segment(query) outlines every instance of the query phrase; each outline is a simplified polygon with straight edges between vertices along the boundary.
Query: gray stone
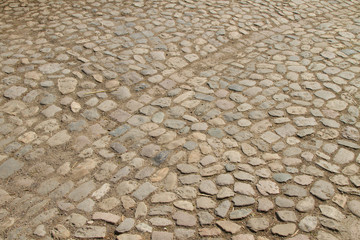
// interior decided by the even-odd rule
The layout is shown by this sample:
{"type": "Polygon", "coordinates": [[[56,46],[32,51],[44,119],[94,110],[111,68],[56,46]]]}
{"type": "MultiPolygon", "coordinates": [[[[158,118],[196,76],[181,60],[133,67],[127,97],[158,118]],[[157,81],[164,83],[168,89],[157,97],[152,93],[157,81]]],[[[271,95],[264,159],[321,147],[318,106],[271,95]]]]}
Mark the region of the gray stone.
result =
{"type": "Polygon", "coordinates": [[[241,226],[231,221],[227,221],[226,220],[222,221],[217,221],[216,224],[222,229],[226,232],[233,234],[234,234],[240,231],[241,227],[241,226]]]}
{"type": "Polygon", "coordinates": [[[81,202],[78,204],[77,204],[76,208],[85,212],[92,212],[93,210],[93,206],[94,208],[95,203],[92,199],[88,198],[87,198],[81,202]]]}
{"type": "Polygon", "coordinates": [[[269,180],[260,180],[256,186],[257,186],[257,188],[262,195],[266,196],[270,194],[277,194],[281,191],[280,190],[276,183],[273,182],[269,180]]]}
{"type": "Polygon", "coordinates": [[[39,68],[40,71],[44,74],[52,74],[61,70],[62,68],[60,64],[56,63],[46,63],[48,64],[41,65],[39,68]]]}
{"type": "Polygon", "coordinates": [[[326,228],[337,231],[341,231],[339,230],[343,229],[341,223],[338,222],[332,219],[325,217],[319,216],[318,219],[321,225],[326,228]]]}
{"type": "Polygon", "coordinates": [[[296,230],[296,225],[292,223],[288,223],[290,224],[280,224],[276,225],[271,229],[272,233],[277,235],[284,236],[288,236],[293,234],[296,230]]]}
{"type": "Polygon", "coordinates": [[[10,158],[0,165],[0,178],[3,179],[7,178],[19,170],[24,166],[24,163],[20,161],[13,159],[15,158],[10,158]]]}
{"type": "Polygon", "coordinates": [[[41,183],[37,191],[40,195],[44,195],[47,194],[55,189],[60,183],[59,184],[59,179],[56,177],[52,178],[51,178],[41,183]]]}
{"type": "Polygon", "coordinates": [[[175,233],[176,238],[181,239],[191,239],[195,237],[195,235],[196,231],[191,229],[177,228],[174,231],[174,235],[175,233]]]}
{"type": "Polygon", "coordinates": [[[258,206],[257,210],[261,212],[267,212],[272,209],[274,208],[274,206],[273,202],[266,198],[261,198],[259,199],[258,200],[258,206]]]}
{"type": "Polygon", "coordinates": [[[283,183],[288,181],[292,179],[292,176],[290,174],[284,173],[277,173],[273,174],[274,181],[275,180],[280,183],[283,183]]]}
{"type": "Polygon", "coordinates": [[[111,179],[112,182],[116,182],[125,177],[130,173],[131,169],[129,166],[124,166],[126,167],[121,168],[111,179]]]}
{"type": "Polygon", "coordinates": [[[193,173],[197,173],[199,171],[198,168],[190,164],[178,164],[177,167],[178,170],[182,173],[186,174],[193,173]]]}
{"type": "Polygon", "coordinates": [[[112,142],[110,146],[112,146],[110,147],[118,153],[121,154],[126,152],[127,151],[126,147],[121,144],[122,143],[116,142],[112,142]]]}
{"type": "Polygon", "coordinates": [[[79,201],[83,199],[89,195],[96,187],[96,184],[92,181],[94,180],[90,180],[90,181],[84,183],[80,185],[69,194],[69,198],[73,200],[74,201],[79,201]]]}
{"type": "Polygon", "coordinates": [[[306,232],[310,232],[315,230],[317,226],[318,222],[317,217],[313,216],[305,216],[299,223],[299,227],[302,231],[306,232]]]}
{"type": "Polygon", "coordinates": [[[77,84],[78,83],[76,79],[71,77],[69,77],[67,78],[59,79],[58,81],[58,85],[59,91],[63,94],[68,94],[74,92],[76,88],[77,84]]]}
{"type": "Polygon", "coordinates": [[[179,179],[182,184],[190,184],[199,183],[201,181],[202,177],[196,174],[188,174],[190,175],[180,176],[179,179]]]}
{"type": "Polygon", "coordinates": [[[317,235],[317,239],[320,240],[339,240],[339,239],[331,234],[324,231],[320,230],[317,235]]]}
{"type": "Polygon", "coordinates": [[[307,190],[299,186],[292,184],[287,184],[282,187],[282,190],[285,195],[293,197],[303,197],[307,196],[307,190]]]}
{"type": "Polygon", "coordinates": [[[309,212],[313,210],[315,206],[315,201],[313,197],[309,196],[299,201],[296,205],[296,209],[301,212],[309,212]]]}
{"type": "Polygon", "coordinates": [[[144,200],[146,198],[158,188],[154,186],[151,183],[147,182],[146,182],[139,186],[139,188],[134,192],[133,192],[132,196],[133,196],[139,200],[144,200]]]}
{"type": "MultiPolygon", "coordinates": [[[[153,228],[145,223],[140,223],[136,225],[136,229],[142,232],[152,232],[153,230],[153,228]]],[[[138,235],[140,239],[142,238],[138,235]]]]}
{"type": "Polygon", "coordinates": [[[196,142],[192,141],[188,141],[184,144],[184,148],[186,148],[186,149],[191,151],[192,150],[193,150],[198,146],[196,142]]]}
{"type": "Polygon", "coordinates": [[[200,183],[199,188],[200,192],[211,195],[214,195],[218,193],[218,190],[215,184],[210,180],[205,180],[200,183]]]}
{"type": "Polygon", "coordinates": [[[152,231],[151,239],[154,240],[173,240],[174,238],[173,233],[160,231],[154,231],[153,233],[152,231]]]}
{"type": "Polygon", "coordinates": [[[281,221],[288,222],[296,222],[297,220],[297,219],[296,215],[294,211],[288,211],[282,210],[284,211],[276,211],[276,214],[281,221]]]}
{"type": "Polygon", "coordinates": [[[251,230],[255,232],[266,230],[270,225],[270,223],[268,219],[264,217],[260,218],[250,218],[247,222],[247,227],[251,230]]]}
{"type": "Polygon", "coordinates": [[[344,220],[346,217],[340,211],[333,207],[328,205],[319,205],[320,210],[322,214],[323,215],[327,217],[331,218],[335,220],[340,221],[344,220]]]}
{"type": "Polygon", "coordinates": [[[118,100],[122,101],[123,100],[129,99],[131,97],[131,93],[129,89],[127,87],[123,86],[122,86],[117,89],[117,90],[112,92],[111,94],[115,96],[118,100]]]}
{"type": "Polygon", "coordinates": [[[125,218],[121,224],[116,228],[116,231],[120,233],[128,232],[129,231],[134,227],[135,221],[133,218],[125,218]]]}
{"type": "Polygon", "coordinates": [[[232,175],[228,174],[220,174],[216,179],[216,183],[221,186],[227,185],[231,185],[234,184],[234,177],[233,179],[232,175]]]}
{"type": "Polygon", "coordinates": [[[186,124],[186,122],[181,120],[171,119],[169,119],[165,121],[164,124],[166,127],[174,129],[179,129],[183,128],[186,124]]]}
{"type": "Polygon", "coordinates": [[[6,90],[5,89],[4,96],[7,98],[11,99],[15,99],[19,97],[27,91],[27,88],[26,88],[19,86],[13,86],[11,87],[6,90]]]}
{"type": "Polygon", "coordinates": [[[152,102],[151,105],[156,106],[158,106],[162,108],[169,107],[171,104],[171,98],[166,97],[164,98],[160,98],[152,102]]]}
{"type": "Polygon", "coordinates": [[[232,201],[233,201],[235,207],[236,206],[246,206],[251,205],[255,203],[255,199],[252,197],[247,196],[243,195],[238,195],[234,197],[232,201]]]}
{"type": "Polygon", "coordinates": [[[358,141],[360,140],[360,135],[359,131],[355,128],[350,126],[346,126],[343,130],[342,132],[342,136],[346,138],[351,140],[358,141]]]}
{"type": "Polygon", "coordinates": [[[294,206],[295,206],[295,202],[290,199],[279,196],[277,198],[276,196],[275,202],[277,206],[284,208],[290,208],[294,206]]]}
{"type": "Polygon", "coordinates": [[[173,225],[173,222],[170,220],[166,218],[158,217],[154,217],[150,219],[149,218],[149,222],[154,226],[162,227],[169,226],[173,225]]]}
{"type": "Polygon", "coordinates": [[[70,223],[72,227],[78,227],[76,228],[84,226],[87,220],[87,218],[82,215],[76,213],[72,213],[69,217],[68,216],[66,221],[70,223]]]}
{"type": "Polygon", "coordinates": [[[354,149],[360,149],[360,145],[357,144],[350,141],[344,140],[337,140],[337,143],[340,145],[348,147],[354,149]]]}
{"type": "Polygon", "coordinates": [[[360,218],[360,201],[356,200],[352,200],[348,202],[347,205],[350,211],[355,215],[360,218]]]}
{"type": "Polygon", "coordinates": [[[334,188],[332,184],[323,180],[319,180],[315,182],[310,190],[310,194],[311,193],[322,200],[327,200],[331,198],[335,193],[335,192],[334,188]]]}
{"type": "Polygon", "coordinates": [[[355,156],[354,152],[348,150],[344,148],[340,148],[336,155],[334,157],[334,162],[338,164],[347,164],[354,160],[355,156]]]}
{"type": "Polygon", "coordinates": [[[83,239],[100,238],[105,238],[106,236],[106,227],[98,226],[84,226],[84,227],[77,229],[74,235],[75,237],[83,239]]]}
{"type": "Polygon", "coordinates": [[[244,208],[243,209],[237,210],[232,211],[229,216],[231,220],[237,220],[245,218],[251,214],[252,213],[252,209],[244,208]]]}
{"type": "Polygon", "coordinates": [[[62,130],[57,133],[50,138],[49,138],[47,142],[48,142],[49,146],[53,147],[56,146],[64,144],[68,142],[71,138],[71,137],[66,130],[62,130]]]}
{"type": "Polygon", "coordinates": [[[161,164],[166,160],[170,153],[170,151],[166,150],[164,151],[162,151],[157,154],[153,159],[155,165],[157,165],[157,166],[161,164]]]}
{"type": "Polygon", "coordinates": [[[209,212],[205,211],[200,211],[202,212],[198,212],[199,223],[202,225],[208,225],[213,223],[214,218],[209,212]]]}
{"type": "Polygon", "coordinates": [[[174,220],[176,220],[176,225],[181,226],[186,226],[188,227],[195,226],[197,222],[196,219],[196,217],[186,212],[180,211],[178,211],[174,213],[172,217],[173,217],[174,220]]]}
{"type": "Polygon", "coordinates": [[[215,214],[220,217],[224,218],[227,214],[230,209],[231,205],[231,202],[228,200],[226,200],[222,202],[217,206],[219,207],[215,208],[215,214]]]}

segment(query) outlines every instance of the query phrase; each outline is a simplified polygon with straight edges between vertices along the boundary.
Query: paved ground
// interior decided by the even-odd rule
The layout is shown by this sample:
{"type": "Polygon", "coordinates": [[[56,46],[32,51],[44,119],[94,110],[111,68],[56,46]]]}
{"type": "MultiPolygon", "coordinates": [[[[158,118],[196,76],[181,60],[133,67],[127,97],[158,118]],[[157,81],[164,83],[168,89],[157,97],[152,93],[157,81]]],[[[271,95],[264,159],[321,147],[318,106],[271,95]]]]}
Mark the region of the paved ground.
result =
{"type": "Polygon", "coordinates": [[[0,2],[0,239],[59,239],[98,238],[126,240],[215,239],[254,240],[279,239],[304,240],[358,239],[360,232],[360,157],[359,153],[360,51],[360,2],[356,0],[321,1],[309,0],[250,0],[246,1],[182,0],[161,1],[85,0],[74,1],[66,0],[9,0],[0,2]]]}

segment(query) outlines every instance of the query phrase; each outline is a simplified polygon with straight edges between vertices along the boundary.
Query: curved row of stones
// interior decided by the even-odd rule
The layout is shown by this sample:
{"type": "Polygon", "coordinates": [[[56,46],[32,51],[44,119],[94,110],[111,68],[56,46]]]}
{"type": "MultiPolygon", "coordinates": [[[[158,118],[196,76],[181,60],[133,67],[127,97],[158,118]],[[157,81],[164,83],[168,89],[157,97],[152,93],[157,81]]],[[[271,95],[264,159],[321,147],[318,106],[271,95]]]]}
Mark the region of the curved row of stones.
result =
{"type": "Polygon", "coordinates": [[[1,197],[0,222],[4,239],[37,239],[102,238],[115,236],[119,239],[270,239],[282,237],[289,239],[356,239],[358,220],[354,216],[360,216],[359,185],[359,92],[359,25],[357,1],[320,5],[299,0],[288,3],[272,2],[261,4],[250,1],[243,3],[221,1],[193,2],[155,2],[151,7],[142,2],[99,3],[94,1],[51,3],[6,2],[2,8],[1,63],[1,135],[0,143],[3,153],[0,157],[1,197]],[[11,14],[23,16],[26,25],[15,23],[11,14]]]}

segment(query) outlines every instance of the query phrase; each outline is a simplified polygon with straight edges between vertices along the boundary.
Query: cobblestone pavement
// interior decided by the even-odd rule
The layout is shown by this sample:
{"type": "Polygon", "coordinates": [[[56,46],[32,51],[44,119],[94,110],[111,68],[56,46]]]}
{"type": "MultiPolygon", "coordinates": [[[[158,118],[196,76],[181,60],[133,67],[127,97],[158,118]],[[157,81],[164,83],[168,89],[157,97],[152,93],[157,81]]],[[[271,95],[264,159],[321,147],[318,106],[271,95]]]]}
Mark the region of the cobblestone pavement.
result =
{"type": "Polygon", "coordinates": [[[97,238],[127,240],[150,239],[156,240],[189,239],[267,240],[274,239],[305,240],[359,239],[360,229],[360,133],[359,109],[360,95],[360,0],[248,0],[244,1],[186,0],[151,1],[105,0],[7,0],[0,3],[0,239],[86,239],[97,238]]]}

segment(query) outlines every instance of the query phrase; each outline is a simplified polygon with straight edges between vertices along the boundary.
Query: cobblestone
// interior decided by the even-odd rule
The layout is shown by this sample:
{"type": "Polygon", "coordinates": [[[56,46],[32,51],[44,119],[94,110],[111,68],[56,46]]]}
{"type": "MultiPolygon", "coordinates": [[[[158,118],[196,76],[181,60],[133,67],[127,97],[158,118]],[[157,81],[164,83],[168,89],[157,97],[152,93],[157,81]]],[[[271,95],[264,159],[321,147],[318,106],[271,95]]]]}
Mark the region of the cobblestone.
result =
{"type": "Polygon", "coordinates": [[[360,31],[358,14],[360,5],[358,0],[320,1],[309,0],[273,1],[153,1],[148,7],[144,1],[95,1],[91,0],[69,1],[33,1],[11,0],[0,3],[0,179],[0,239],[71,239],[75,238],[144,239],[234,239],[261,240],[283,238],[294,240],[323,239],[358,239],[360,169],[359,122],[360,31]]]}

